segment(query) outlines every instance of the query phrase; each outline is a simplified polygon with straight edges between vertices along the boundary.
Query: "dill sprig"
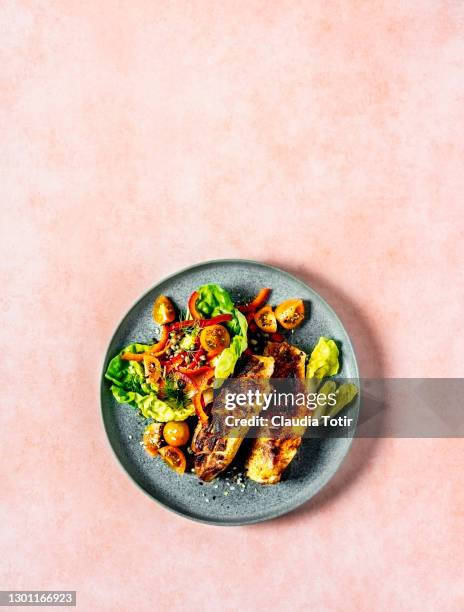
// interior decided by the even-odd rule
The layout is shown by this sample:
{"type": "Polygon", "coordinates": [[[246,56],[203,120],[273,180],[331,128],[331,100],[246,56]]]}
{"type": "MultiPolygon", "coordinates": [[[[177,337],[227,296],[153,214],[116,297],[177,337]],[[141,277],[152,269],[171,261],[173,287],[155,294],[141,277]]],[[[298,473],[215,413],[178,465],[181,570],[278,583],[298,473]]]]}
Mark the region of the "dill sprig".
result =
{"type": "Polygon", "coordinates": [[[183,409],[187,407],[191,402],[191,398],[183,387],[179,386],[179,380],[172,375],[168,374],[165,379],[164,387],[163,390],[166,401],[172,403],[177,407],[183,409]]]}

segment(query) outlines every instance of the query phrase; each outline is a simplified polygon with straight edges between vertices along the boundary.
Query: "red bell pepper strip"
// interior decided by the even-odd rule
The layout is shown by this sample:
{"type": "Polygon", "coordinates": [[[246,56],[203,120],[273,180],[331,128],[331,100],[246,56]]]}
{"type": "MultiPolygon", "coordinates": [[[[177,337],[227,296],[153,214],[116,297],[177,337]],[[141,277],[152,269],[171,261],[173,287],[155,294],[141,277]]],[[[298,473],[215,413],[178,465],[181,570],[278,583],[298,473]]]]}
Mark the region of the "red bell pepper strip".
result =
{"type": "Polygon", "coordinates": [[[166,365],[166,372],[169,372],[174,369],[183,361],[183,355],[180,354],[173,357],[173,358],[166,362],[165,367],[166,365]]]}
{"type": "Polygon", "coordinates": [[[252,324],[254,320],[254,316],[255,312],[253,311],[248,312],[246,311],[241,312],[243,313],[247,321],[248,325],[252,324]]]}
{"type": "MultiPolygon", "coordinates": [[[[254,320],[252,319],[249,323],[249,331],[253,332],[257,332],[258,330],[258,328],[254,320]]],[[[252,314],[251,312],[250,314],[252,314]]]]}
{"type": "Polygon", "coordinates": [[[207,366],[202,366],[198,368],[180,368],[180,371],[190,376],[191,375],[195,375],[200,374],[209,373],[213,370],[211,367],[207,366]]]}
{"type": "Polygon", "coordinates": [[[177,375],[188,385],[194,388],[196,388],[197,387],[195,383],[190,376],[180,371],[180,369],[177,370],[177,375]]]}
{"type": "Polygon", "coordinates": [[[181,321],[174,323],[170,324],[169,327],[170,331],[176,331],[181,329],[185,327],[189,327],[194,325],[197,322],[194,320],[184,320],[186,321],[181,321]]]}
{"type": "Polygon", "coordinates": [[[281,333],[277,332],[273,333],[271,333],[270,336],[269,335],[271,341],[276,342],[282,342],[286,339],[285,338],[281,333]]]}
{"type": "Polygon", "coordinates": [[[188,301],[188,308],[190,313],[194,320],[195,319],[201,319],[202,317],[200,313],[196,310],[196,303],[199,297],[199,293],[195,290],[191,295],[188,301]]]}
{"type": "Polygon", "coordinates": [[[198,417],[203,423],[208,421],[208,416],[205,410],[205,406],[203,396],[201,391],[198,391],[195,395],[193,401],[196,413],[198,417]]]}
{"type": "Polygon", "coordinates": [[[217,315],[217,316],[210,319],[203,319],[199,321],[200,327],[202,328],[207,327],[212,325],[221,324],[229,321],[233,319],[233,315],[231,314],[220,314],[222,315],[217,315]]]}
{"type": "Polygon", "coordinates": [[[239,310],[244,313],[256,310],[260,307],[267,302],[268,299],[271,292],[271,288],[262,288],[258,293],[254,299],[248,304],[239,306],[239,310]]]}
{"type": "Polygon", "coordinates": [[[226,322],[232,320],[233,316],[230,314],[222,314],[217,316],[210,319],[195,319],[182,321],[174,323],[169,326],[169,330],[172,331],[178,330],[187,327],[193,326],[197,324],[202,328],[209,326],[226,322]]]}
{"type": "Polygon", "coordinates": [[[214,374],[214,369],[208,366],[204,366],[195,369],[179,368],[178,371],[182,378],[186,377],[195,388],[199,390],[203,389],[210,381],[214,374]]]}
{"type": "Polygon", "coordinates": [[[210,319],[204,319],[200,321],[200,325],[202,328],[213,325],[224,323],[232,320],[234,315],[230,314],[220,314],[222,315],[217,315],[217,316],[210,319]]]}
{"type": "Polygon", "coordinates": [[[200,357],[205,354],[205,351],[202,349],[198,349],[200,350],[195,351],[193,355],[192,362],[192,366],[194,367],[198,365],[200,361],[200,357]]]}

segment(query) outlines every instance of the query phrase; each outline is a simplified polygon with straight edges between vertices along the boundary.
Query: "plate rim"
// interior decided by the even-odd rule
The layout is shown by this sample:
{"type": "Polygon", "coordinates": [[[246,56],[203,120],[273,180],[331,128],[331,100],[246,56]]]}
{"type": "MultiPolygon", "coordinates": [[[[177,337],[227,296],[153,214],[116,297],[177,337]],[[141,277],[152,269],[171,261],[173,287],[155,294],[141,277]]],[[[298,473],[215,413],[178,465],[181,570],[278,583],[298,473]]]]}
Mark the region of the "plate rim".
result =
{"type": "MultiPolygon", "coordinates": [[[[343,322],[329,303],[312,287],[297,276],[279,267],[252,259],[229,258],[201,261],[178,270],[160,279],[143,293],[130,305],[115,328],[108,343],[103,360],[100,377],[100,423],[103,427],[106,440],[119,467],[141,491],[157,504],[183,518],[207,525],[222,527],[252,525],[277,519],[294,511],[317,496],[343,465],[350,451],[354,437],[354,433],[349,438],[340,460],[334,469],[330,470],[309,497],[297,501],[281,511],[277,511],[267,516],[247,520],[221,519],[206,519],[180,510],[164,502],[156,497],[138,482],[127,470],[112,444],[104,413],[104,393],[107,393],[105,374],[110,354],[110,348],[115,338],[123,325],[129,313],[150,293],[159,285],[187,272],[214,264],[250,264],[277,272],[298,283],[316,294],[323,304],[345,332],[348,345],[352,352],[356,377],[359,381],[359,369],[357,357],[352,340],[343,322]]],[[[361,393],[359,392],[356,402],[357,410],[356,420],[359,420],[361,393]]]]}

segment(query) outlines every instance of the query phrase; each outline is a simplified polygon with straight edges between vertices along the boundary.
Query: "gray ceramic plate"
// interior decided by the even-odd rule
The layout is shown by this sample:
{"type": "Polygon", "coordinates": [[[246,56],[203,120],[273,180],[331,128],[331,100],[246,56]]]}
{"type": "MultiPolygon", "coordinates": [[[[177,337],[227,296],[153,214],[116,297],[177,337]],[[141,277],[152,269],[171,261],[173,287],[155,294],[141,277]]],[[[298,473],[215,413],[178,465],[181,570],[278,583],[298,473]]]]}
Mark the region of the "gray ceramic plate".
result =
{"type": "MultiPolygon", "coordinates": [[[[161,459],[147,456],[140,444],[145,421],[130,406],[118,405],[113,398],[108,383],[102,375],[101,396],[103,420],[110,443],[121,464],[134,481],[150,496],[164,506],[188,518],[218,525],[238,525],[264,521],[287,513],[311,498],[325,485],[338,469],[350,446],[352,438],[306,439],[278,485],[262,486],[247,480],[244,491],[240,486],[232,489],[225,476],[211,483],[203,484],[191,473],[179,476],[165,465],[161,459]]],[[[330,306],[313,290],[300,280],[277,268],[248,260],[219,260],[196,265],[167,278],[156,285],[137,301],[118,326],[110,343],[104,363],[104,372],[110,359],[126,345],[134,341],[149,342],[155,334],[155,326],[152,320],[152,304],[157,294],[165,294],[171,297],[178,306],[185,307],[188,297],[195,288],[206,283],[217,283],[225,287],[235,300],[252,297],[263,286],[272,287],[271,303],[275,304],[292,297],[299,297],[305,300],[310,317],[293,333],[293,342],[308,352],[321,335],[332,337],[340,343],[342,352],[342,376],[358,379],[358,370],[355,355],[349,338],[342,324],[330,306]]],[[[350,416],[357,418],[359,406],[359,401],[349,408],[350,416]]]]}

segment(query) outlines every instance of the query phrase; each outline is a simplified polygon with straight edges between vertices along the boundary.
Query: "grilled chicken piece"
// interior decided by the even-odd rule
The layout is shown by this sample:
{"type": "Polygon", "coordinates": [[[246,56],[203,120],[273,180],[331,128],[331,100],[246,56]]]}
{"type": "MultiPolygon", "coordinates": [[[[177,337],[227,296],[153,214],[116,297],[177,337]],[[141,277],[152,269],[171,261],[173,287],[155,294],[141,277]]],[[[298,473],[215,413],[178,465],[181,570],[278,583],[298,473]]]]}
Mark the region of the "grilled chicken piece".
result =
{"type": "Polygon", "coordinates": [[[264,351],[264,355],[273,357],[275,362],[272,378],[292,378],[305,379],[305,366],[306,354],[295,346],[287,342],[268,342],[264,351]]]}
{"type": "MultiPolygon", "coordinates": [[[[195,472],[198,477],[205,481],[210,481],[227,468],[233,460],[249,428],[240,428],[240,436],[234,437],[225,437],[219,432],[213,430],[212,418],[207,423],[198,422],[191,444],[191,449],[195,456],[194,460],[195,472]]],[[[247,362],[244,368],[237,378],[246,379],[269,379],[272,375],[274,367],[274,359],[271,357],[251,356],[247,362]]],[[[261,410],[259,406],[247,406],[249,412],[261,410]]],[[[221,402],[222,396],[221,392],[214,402],[221,402]]]]}
{"type": "MultiPolygon", "coordinates": [[[[293,435],[286,438],[279,438],[259,437],[253,442],[249,456],[246,462],[247,475],[251,480],[263,484],[274,484],[280,481],[283,472],[295,456],[302,440],[301,436],[293,435]]],[[[273,378],[290,378],[305,379],[305,353],[296,347],[286,342],[278,343],[269,342],[265,349],[265,355],[272,356],[275,362],[273,378]]],[[[295,406],[293,416],[303,416],[306,412],[307,408],[295,406]]]]}

